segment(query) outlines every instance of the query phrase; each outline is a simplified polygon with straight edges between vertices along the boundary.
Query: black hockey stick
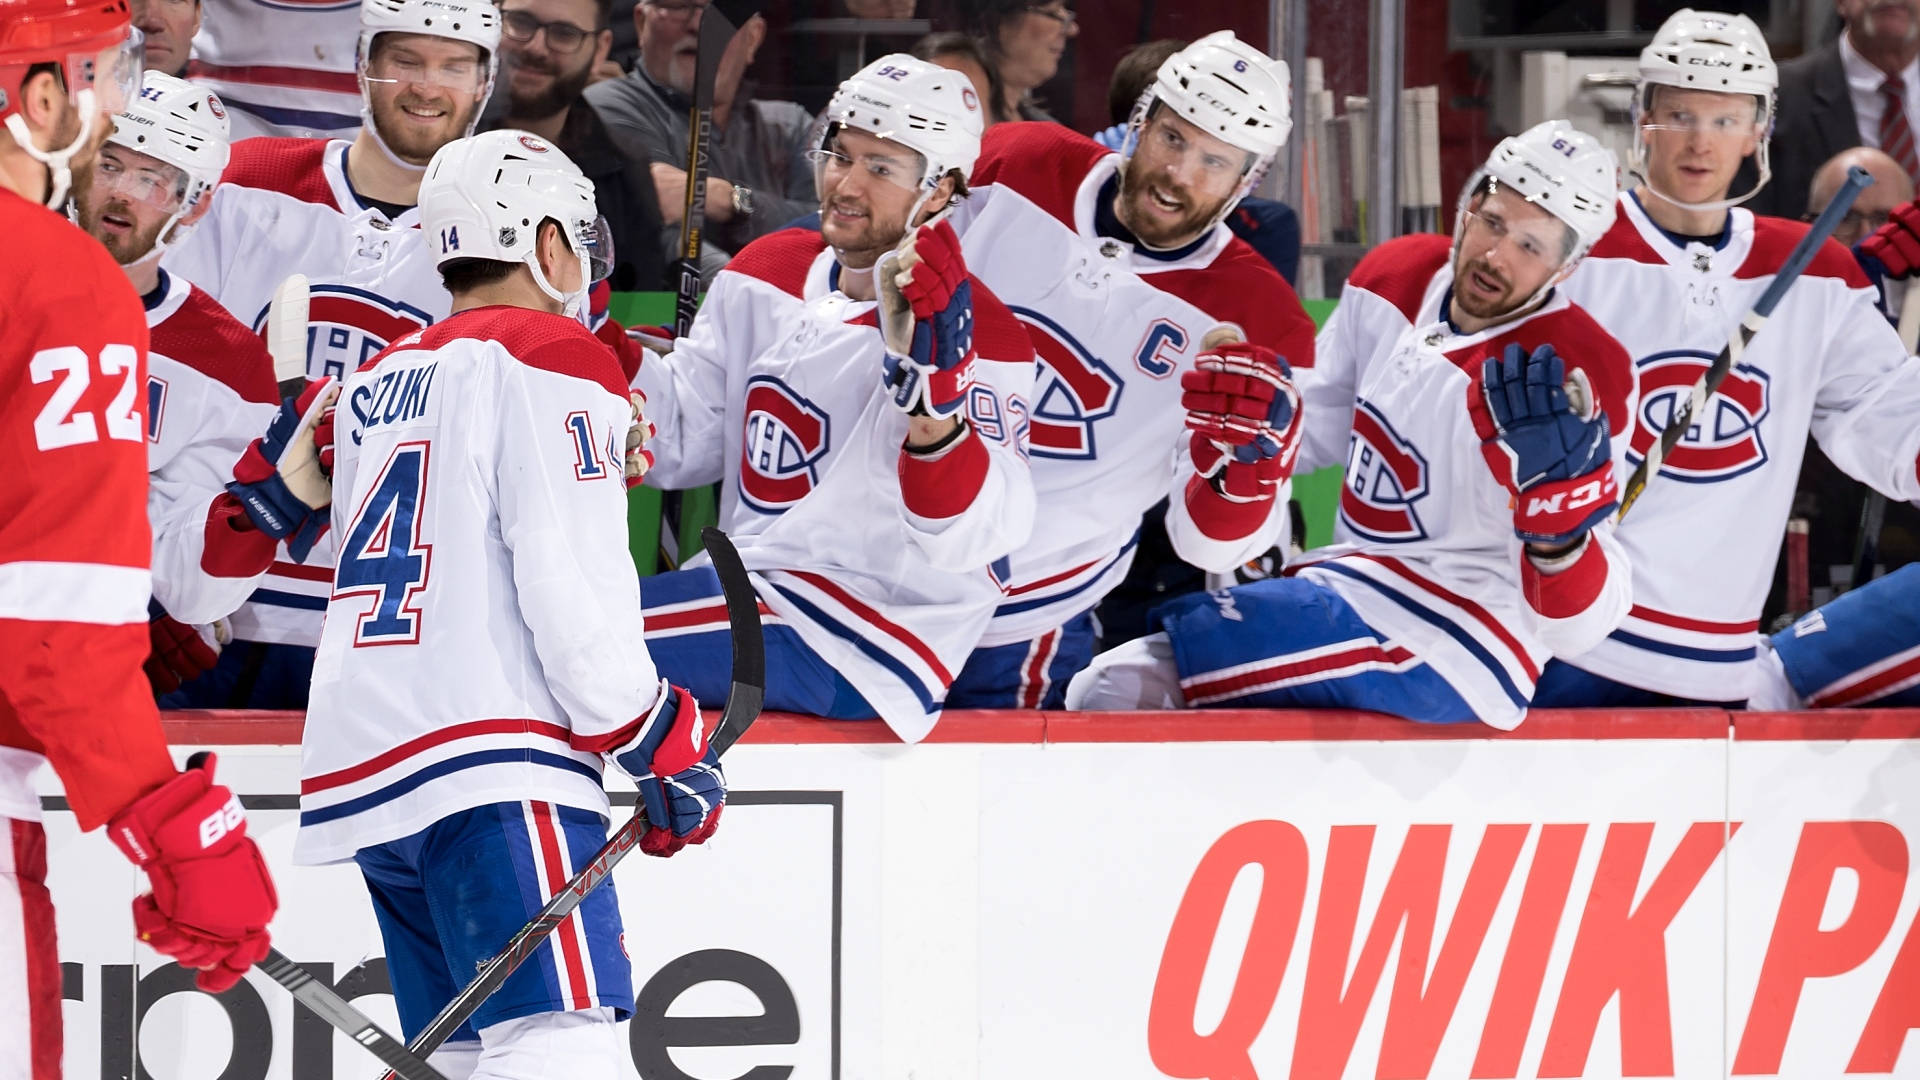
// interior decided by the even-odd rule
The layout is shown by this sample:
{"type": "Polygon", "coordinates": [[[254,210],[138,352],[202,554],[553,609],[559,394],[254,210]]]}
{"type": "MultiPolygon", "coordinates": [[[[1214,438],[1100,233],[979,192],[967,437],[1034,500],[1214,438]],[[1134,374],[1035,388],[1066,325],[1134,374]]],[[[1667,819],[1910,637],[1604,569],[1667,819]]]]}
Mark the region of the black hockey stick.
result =
{"type": "MultiPolygon", "coordinates": [[[[649,824],[640,805],[633,815],[590,860],[481,970],[410,1043],[407,1049],[422,1058],[443,1044],[584,899],[608,877],[615,866],[637,845],[649,824]]],[[[733,650],[731,684],[719,725],[710,743],[716,754],[724,754],[757,719],[764,701],[765,659],[757,597],[735,548],[720,529],[709,527],[702,531],[702,540],[719,577],[727,610],[733,650]]]]}
{"type": "Polygon", "coordinates": [[[423,1054],[417,1055],[330,988],[276,949],[272,949],[256,966],[286,988],[299,1003],[364,1047],[386,1064],[401,1080],[447,1080],[444,1076],[426,1062],[423,1054]]]}
{"type": "Polygon", "coordinates": [[[1874,182],[1870,174],[1857,165],[1851,168],[1844,184],[1798,243],[1781,268],[1747,314],[1663,430],[1660,437],[1623,487],[1618,517],[1623,519],[1679,440],[1684,437],[1698,415],[1703,414],[1707,400],[1720,388],[1736,361],[1791,286],[1809,265],[1821,245],[1829,238],[1861,191],[1874,182]]]}
{"type": "Polygon", "coordinates": [[[681,228],[680,257],[676,265],[677,288],[674,329],[676,338],[690,332],[701,287],[701,251],[705,221],[705,185],[707,180],[715,82],[721,58],[736,29],[715,3],[700,10],[693,99],[689,111],[688,151],[685,170],[686,188],[681,228]]]}

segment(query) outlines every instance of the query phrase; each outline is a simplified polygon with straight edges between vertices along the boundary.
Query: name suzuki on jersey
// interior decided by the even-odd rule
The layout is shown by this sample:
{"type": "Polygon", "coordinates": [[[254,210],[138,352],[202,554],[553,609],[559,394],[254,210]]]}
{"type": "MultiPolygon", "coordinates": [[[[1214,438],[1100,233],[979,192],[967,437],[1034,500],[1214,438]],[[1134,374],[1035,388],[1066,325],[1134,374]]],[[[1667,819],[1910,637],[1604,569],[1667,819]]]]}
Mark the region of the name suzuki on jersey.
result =
{"type": "Polygon", "coordinates": [[[432,381],[438,364],[431,363],[419,368],[387,371],[374,384],[357,386],[351,394],[350,408],[357,422],[352,437],[354,444],[359,446],[364,431],[372,426],[401,424],[424,415],[428,407],[432,381]]]}

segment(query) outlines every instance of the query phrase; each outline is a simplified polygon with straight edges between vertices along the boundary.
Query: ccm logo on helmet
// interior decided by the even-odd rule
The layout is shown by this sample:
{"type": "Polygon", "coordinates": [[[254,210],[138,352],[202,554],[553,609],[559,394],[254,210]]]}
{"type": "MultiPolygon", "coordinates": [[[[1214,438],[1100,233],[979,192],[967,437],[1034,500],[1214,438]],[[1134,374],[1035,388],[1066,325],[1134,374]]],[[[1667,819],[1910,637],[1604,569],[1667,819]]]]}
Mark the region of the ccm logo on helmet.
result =
{"type": "Polygon", "coordinates": [[[1697,66],[1725,68],[1734,66],[1733,60],[1716,56],[1711,57],[1687,56],[1683,62],[1692,66],[1697,66]]]}

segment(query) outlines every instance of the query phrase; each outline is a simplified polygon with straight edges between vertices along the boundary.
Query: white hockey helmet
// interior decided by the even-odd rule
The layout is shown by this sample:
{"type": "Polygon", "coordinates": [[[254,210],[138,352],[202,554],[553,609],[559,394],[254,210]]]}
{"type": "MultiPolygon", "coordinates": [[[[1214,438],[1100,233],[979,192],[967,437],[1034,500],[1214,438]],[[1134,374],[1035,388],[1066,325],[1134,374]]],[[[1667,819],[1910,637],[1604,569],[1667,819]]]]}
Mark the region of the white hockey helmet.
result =
{"type": "Polygon", "coordinates": [[[844,126],[907,146],[920,154],[925,164],[917,183],[922,195],[909,213],[910,222],[943,177],[956,169],[963,178],[970,174],[979,155],[984,124],[982,104],[966,75],[899,52],[878,58],[840,84],[826,107],[819,148],[830,149],[835,133],[844,126]]]}
{"type": "Polygon", "coordinates": [[[157,71],[146,71],[138,94],[130,99],[125,110],[115,116],[109,143],[152,157],[183,172],[187,183],[180,206],[159,230],[153,249],[154,254],[185,237],[188,228],[177,223],[218,184],[230,156],[230,120],[220,99],[207,89],[157,71]]]}
{"type": "Polygon", "coordinates": [[[493,0],[361,0],[361,31],[358,39],[356,65],[363,101],[363,122],[382,151],[401,168],[418,169],[394,156],[373,124],[365,69],[371,58],[373,42],[379,34],[393,32],[434,36],[472,43],[480,49],[487,74],[467,134],[471,136],[491,95],[497,77],[501,16],[493,0]]]}
{"type": "Polygon", "coordinates": [[[1660,197],[1686,209],[1705,210],[1723,209],[1750,200],[1770,179],[1769,137],[1773,126],[1779,72],[1761,30],[1747,15],[1684,9],[1667,18],[1639,58],[1639,85],[1634,104],[1634,139],[1630,169],[1644,179],[1647,175],[1647,148],[1640,120],[1651,103],[1653,86],[1663,86],[1758,97],[1757,118],[1760,127],[1756,161],[1758,177],[1753,189],[1740,196],[1709,203],[1691,204],[1672,199],[1648,185],[1660,197]]]}
{"type": "Polygon", "coordinates": [[[464,258],[527,264],[544,293],[562,304],[568,316],[576,315],[589,286],[609,273],[612,259],[610,235],[596,208],[594,185],[563,152],[538,135],[502,128],[448,143],[431,158],[419,190],[418,206],[422,232],[434,249],[436,266],[464,258]],[[539,226],[549,218],[560,224],[581,268],[581,288],[566,294],[556,289],[543,274],[536,255],[539,226]]]}
{"type": "Polygon", "coordinates": [[[1162,62],[1153,82],[1134,104],[1121,154],[1129,158],[1155,107],[1161,104],[1205,132],[1254,156],[1235,194],[1230,197],[1212,223],[1216,224],[1258,185],[1291,133],[1291,78],[1288,65],[1239,40],[1231,30],[1219,30],[1192,42],[1162,62]]]}
{"type": "Polygon", "coordinates": [[[1619,167],[1614,154],[1593,137],[1576,129],[1567,120],[1549,120],[1499,142],[1485,163],[1469,179],[1457,202],[1453,249],[1456,260],[1465,234],[1470,204],[1480,192],[1506,188],[1550,213],[1573,231],[1574,243],[1554,274],[1514,310],[1528,309],[1564,278],[1613,225],[1617,214],[1619,167]]]}

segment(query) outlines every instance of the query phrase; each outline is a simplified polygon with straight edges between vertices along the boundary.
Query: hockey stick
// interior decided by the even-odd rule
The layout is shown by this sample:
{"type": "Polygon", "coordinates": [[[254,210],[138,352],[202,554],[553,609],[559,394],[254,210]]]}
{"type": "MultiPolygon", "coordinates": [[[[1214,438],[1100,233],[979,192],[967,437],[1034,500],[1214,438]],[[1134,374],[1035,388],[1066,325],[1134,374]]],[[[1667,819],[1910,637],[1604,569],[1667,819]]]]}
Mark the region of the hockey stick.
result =
{"type": "MultiPolygon", "coordinates": [[[[607,842],[480,971],[410,1043],[407,1050],[423,1058],[443,1044],[582,901],[609,876],[612,870],[638,843],[649,824],[641,807],[637,806],[634,814],[607,842]]],[[[765,660],[757,597],[735,548],[720,529],[709,527],[702,531],[702,540],[719,577],[727,609],[733,652],[730,690],[711,744],[716,754],[724,754],[758,718],[764,700],[765,660]]]]}
{"type": "Polygon", "coordinates": [[[1704,373],[1624,486],[1618,518],[1623,519],[1679,440],[1686,434],[1697,416],[1703,413],[1707,399],[1717,392],[1736,361],[1791,286],[1809,265],[1821,245],[1829,238],[1860,192],[1873,183],[1871,175],[1858,165],[1850,168],[1844,184],[1792,251],[1786,261],[1704,373]]]}
{"type": "Polygon", "coordinates": [[[674,329],[676,337],[685,336],[690,330],[698,302],[701,283],[700,257],[705,221],[705,185],[707,181],[715,80],[721,58],[736,29],[715,3],[701,8],[692,103],[689,109],[688,152],[685,173],[686,185],[679,258],[676,266],[677,286],[674,329]]]}
{"type": "Polygon", "coordinates": [[[416,1055],[334,991],[276,949],[271,950],[256,966],[289,991],[296,1000],[336,1029],[346,1034],[388,1065],[394,1075],[406,1080],[447,1080],[444,1076],[426,1062],[423,1055],[416,1055]]]}
{"type": "MultiPolygon", "coordinates": [[[[1878,547],[1887,508],[1887,497],[1869,486],[1865,493],[1853,557],[1854,570],[1848,586],[1849,590],[1863,586],[1871,580],[1878,557],[1878,547]]],[[[1920,287],[1910,287],[1902,294],[1902,306],[1897,331],[1905,352],[1911,356],[1920,344],[1920,287]]]]}
{"type": "Polygon", "coordinates": [[[273,363],[274,374],[281,399],[296,398],[306,389],[308,323],[309,319],[310,285],[307,277],[297,273],[287,277],[274,293],[268,311],[266,327],[266,344],[273,363]]]}

